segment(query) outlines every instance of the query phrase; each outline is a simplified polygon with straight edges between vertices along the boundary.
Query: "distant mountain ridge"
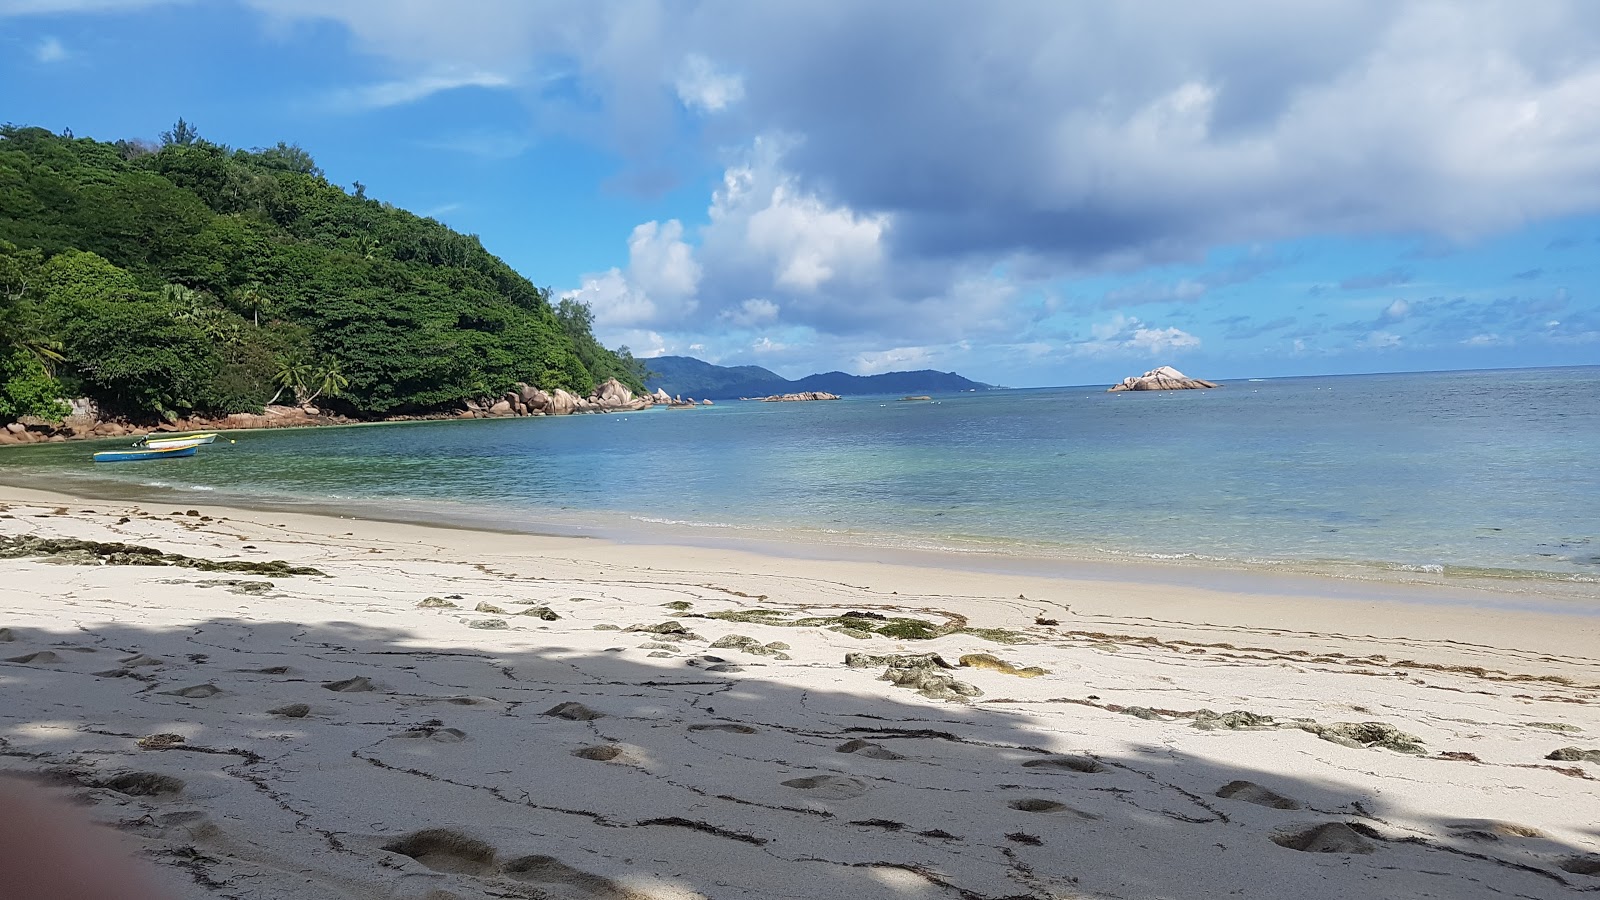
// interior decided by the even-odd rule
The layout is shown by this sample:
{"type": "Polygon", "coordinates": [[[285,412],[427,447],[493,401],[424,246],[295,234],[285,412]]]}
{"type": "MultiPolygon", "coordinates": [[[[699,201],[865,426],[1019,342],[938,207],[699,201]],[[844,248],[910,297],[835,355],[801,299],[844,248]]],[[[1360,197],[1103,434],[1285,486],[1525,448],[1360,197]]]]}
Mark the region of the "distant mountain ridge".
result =
{"type": "Polygon", "coordinates": [[[923,370],[859,376],[837,371],[810,375],[797,380],[790,380],[759,366],[722,367],[691,357],[665,356],[644,360],[645,365],[655,373],[646,383],[650,390],[663,389],[669,394],[694,397],[698,399],[728,399],[810,391],[821,391],[843,395],[895,393],[934,393],[993,389],[993,385],[973,381],[955,373],[923,370]]]}

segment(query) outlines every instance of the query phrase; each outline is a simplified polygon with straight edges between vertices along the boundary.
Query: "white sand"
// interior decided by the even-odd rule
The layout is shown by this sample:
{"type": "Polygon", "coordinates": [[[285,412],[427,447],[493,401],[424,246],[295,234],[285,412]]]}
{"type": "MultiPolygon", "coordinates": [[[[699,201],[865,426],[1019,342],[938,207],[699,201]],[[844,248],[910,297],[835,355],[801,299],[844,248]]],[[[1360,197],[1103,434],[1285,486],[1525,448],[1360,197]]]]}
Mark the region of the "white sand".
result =
{"type": "MultiPolygon", "coordinates": [[[[42,773],[136,843],[181,898],[559,898],[1558,897],[1600,888],[1600,763],[1544,759],[1559,747],[1600,748],[1600,617],[1358,597],[1225,593],[1169,584],[1037,577],[475,532],[206,507],[173,517],[171,505],[77,500],[5,487],[0,534],[124,541],[213,560],[284,560],[328,575],[273,577],[162,567],[82,565],[35,558],[0,561],[0,771],[42,773]],[[844,655],[931,652],[952,663],[975,652],[1050,671],[1034,679],[968,667],[943,672],[984,692],[970,703],[932,700],[878,678],[885,667],[846,668],[844,655]],[[964,631],[931,640],[860,639],[826,629],[695,617],[758,608],[821,616],[852,610],[1017,632],[1026,643],[1004,644],[964,631]],[[1191,715],[1202,708],[1335,723],[1383,722],[1420,739],[1423,754],[1339,744],[1297,727],[1198,730],[1191,715]],[[730,634],[789,645],[786,659],[708,645],[730,634]],[[597,629],[676,622],[692,637],[597,629]],[[516,613],[542,604],[562,618],[474,612],[480,601],[516,613]],[[590,721],[545,715],[564,702],[601,714],[590,721]],[[418,608],[426,597],[452,598],[458,609],[418,608]],[[271,713],[294,703],[310,707],[303,718],[271,713]]],[[[1459,600],[1440,590],[1412,600],[1459,600]]]]}

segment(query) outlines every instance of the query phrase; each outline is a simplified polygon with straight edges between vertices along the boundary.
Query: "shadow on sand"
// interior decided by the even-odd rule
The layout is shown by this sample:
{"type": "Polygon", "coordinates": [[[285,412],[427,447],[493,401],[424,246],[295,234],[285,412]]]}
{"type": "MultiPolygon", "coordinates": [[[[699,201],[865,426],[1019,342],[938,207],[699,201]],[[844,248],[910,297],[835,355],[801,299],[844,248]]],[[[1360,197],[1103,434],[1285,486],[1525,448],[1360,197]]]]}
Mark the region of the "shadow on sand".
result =
{"type": "MultiPolygon", "coordinates": [[[[784,680],[790,664],[679,641],[671,651],[639,649],[655,635],[617,633],[616,648],[594,653],[553,645],[513,652],[494,649],[500,633],[486,632],[478,650],[437,647],[401,630],[342,623],[324,627],[218,618],[181,628],[12,629],[0,635],[0,686],[9,700],[0,714],[0,768],[39,777],[94,807],[95,816],[134,837],[154,861],[173,869],[184,896],[291,897],[552,897],[603,900],[685,897],[1047,898],[1081,896],[1152,897],[1552,896],[1600,890],[1600,862],[1517,822],[1465,821],[1395,808],[1353,780],[1301,780],[1185,754],[1162,744],[1167,723],[1151,722],[1147,747],[1096,747],[1092,718],[1116,713],[1076,706],[1066,727],[1042,727],[1040,717],[974,704],[929,702],[853,669],[843,690],[806,689],[784,680]]],[[[1350,769],[1389,751],[1349,749],[1350,769]]],[[[1440,780],[1468,762],[1429,761],[1440,780]]]]}

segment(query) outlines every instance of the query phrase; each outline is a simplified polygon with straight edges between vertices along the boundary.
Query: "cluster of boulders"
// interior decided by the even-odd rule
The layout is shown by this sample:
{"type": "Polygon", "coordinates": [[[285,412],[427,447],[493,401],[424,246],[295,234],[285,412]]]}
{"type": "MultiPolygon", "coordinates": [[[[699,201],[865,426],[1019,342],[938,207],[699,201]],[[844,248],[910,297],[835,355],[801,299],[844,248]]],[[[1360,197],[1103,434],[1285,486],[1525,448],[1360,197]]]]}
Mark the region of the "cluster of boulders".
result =
{"type": "Polygon", "coordinates": [[[712,401],[670,396],[662,388],[636,397],[630,389],[612,377],[601,383],[586,399],[560,388],[549,392],[520,383],[515,388],[498,397],[466,401],[457,416],[464,418],[559,415],[643,410],[657,405],[680,408],[712,405],[712,401]]]}
{"type": "Polygon", "coordinates": [[[1109,388],[1109,392],[1132,391],[1149,391],[1214,388],[1219,387],[1216,383],[1188,377],[1171,366],[1162,366],[1147,372],[1140,376],[1131,376],[1109,388]]]}
{"type": "MultiPolygon", "coordinates": [[[[72,411],[59,424],[31,416],[0,426],[0,445],[54,442],[86,438],[102,438],[158,432],[182,432],[290,427],[353,423],[357,420],[309,406],[268,405],[261,414],[237,413],[218,418],[195,417],[179,419],[150,428],[104,419],[92,399],[71,400],[72,411]]],[[[661,390],[635,397],[630,389],[613,378],[602,383],[587,397],[581,397],[559,388],[549,392],[520,383],[505,395],[464,402],[460,411],[388,417],[394,421],[515,416],[561,415],[639,410],[657,406],[688,408],[712,405],[712,401],[672,396],[661,390]]]]}
{"type": "Polygon", "coordinates": [[[792,402],[826,400],[836,400],[841,399],[839,395],[823,392],[814,391],[810,392],[790,393],[759,398],[762,402],[792,402]]]}

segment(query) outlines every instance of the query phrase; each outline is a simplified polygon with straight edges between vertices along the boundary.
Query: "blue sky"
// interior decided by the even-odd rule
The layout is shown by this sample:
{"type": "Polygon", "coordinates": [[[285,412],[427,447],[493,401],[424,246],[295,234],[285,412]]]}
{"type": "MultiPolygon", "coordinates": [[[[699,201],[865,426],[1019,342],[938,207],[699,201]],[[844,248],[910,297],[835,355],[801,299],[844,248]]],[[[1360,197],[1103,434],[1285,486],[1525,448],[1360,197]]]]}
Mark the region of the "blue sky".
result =
{"type": "Polygon", "coordinates": [[[1213,4],[1009,2],[522,2],[518,0],[0,0],[0,119],[103,139],[154,138],[181,114],[211,140],[242,147],[294,142],[311,151],[330,179],[473,233],[536,283],[591,303],[602,339],[645,356],[674,353],[798,374],[936,368],[1013,386],[1110,382],[1164,363],[1211,378],[1600,363],[1600,4],[1359,0],[1213,4]]]}

